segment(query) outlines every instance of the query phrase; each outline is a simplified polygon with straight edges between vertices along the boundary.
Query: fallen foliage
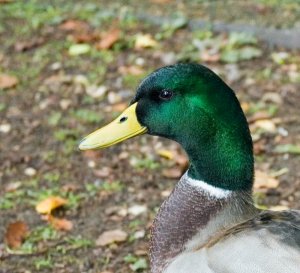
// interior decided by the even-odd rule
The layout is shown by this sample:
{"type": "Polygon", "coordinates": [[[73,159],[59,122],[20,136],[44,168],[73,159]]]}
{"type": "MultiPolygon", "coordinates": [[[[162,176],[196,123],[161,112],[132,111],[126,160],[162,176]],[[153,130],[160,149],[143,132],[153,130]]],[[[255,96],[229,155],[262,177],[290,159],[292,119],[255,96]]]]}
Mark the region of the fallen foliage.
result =
{"type": "Polygon", "coordinates": [[[18,84],[19,81],[17,77],[6,74],[0,74],[0,89],[8,89],[14,87],[18,84]]]}
{"type": "Polygon", "coordinates": [[[117,229],[115,230],[107,231],[101,234],[96,241],[96,245],[99,246],[105,246],[114,243],[127,241],[126,240],[128,236],[128,235],[125,231],[117,229]]]}
{"type": "Polygon", "coordinates": [[[15,221],[17,222],[10,223],[7,228],[6,230],[5,237],[5,243],[11,248],[19,248],[22,244],[24,240],[28,234],[29,233],[29,229],[27,225],[24,221],[15,221]]]}
{"type": "Polygon", "coordinates": [[[41,214],[51,214],[51,213],[54,209],[58,208],[67,204],[67,200],[57,196],[51,196],[43,200],[36,205],[36,211],[41,214]]]}

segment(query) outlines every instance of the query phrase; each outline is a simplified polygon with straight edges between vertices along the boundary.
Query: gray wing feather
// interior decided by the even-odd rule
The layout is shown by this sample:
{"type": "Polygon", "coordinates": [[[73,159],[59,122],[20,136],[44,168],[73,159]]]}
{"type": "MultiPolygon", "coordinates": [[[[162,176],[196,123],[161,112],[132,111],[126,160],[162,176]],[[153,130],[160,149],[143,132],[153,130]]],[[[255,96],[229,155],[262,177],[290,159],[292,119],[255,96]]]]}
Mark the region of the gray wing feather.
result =
{"type": "Polygon", "coordinates": [[[300,273],[300,212],[291,210],[279,212],[267,211],[263,211],[251,219],[230,228],[220,234],[205,246],[193,252],[186,252],[180,255],[170,264],[165,273],[286,273],[300,273]]]}

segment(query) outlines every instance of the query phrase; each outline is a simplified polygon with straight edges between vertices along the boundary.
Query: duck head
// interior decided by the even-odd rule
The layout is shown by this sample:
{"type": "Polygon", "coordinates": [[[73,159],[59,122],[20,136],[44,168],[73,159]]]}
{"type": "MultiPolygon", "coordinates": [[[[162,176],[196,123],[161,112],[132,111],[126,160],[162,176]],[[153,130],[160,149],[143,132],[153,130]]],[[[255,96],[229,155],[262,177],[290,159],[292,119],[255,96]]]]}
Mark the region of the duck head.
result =
{"type": "Polygon", "coordinates": [[[110,146],[137,135],[145,133],[164,137],[178,142],[185,149],[190,161],[190,167],[187,175],[194,179],[203,181],[217,187],[230,190],[250,190],[253,182],[253,162],[252,141],[246,119],[234,92],[213,72],[204,66],[197,64],[177,64],[158,69],[145,78],[138,87],[136,94],[128,108],[114,121],[84,138],[78,148],[82,150],[96,149],[110,146]]]}

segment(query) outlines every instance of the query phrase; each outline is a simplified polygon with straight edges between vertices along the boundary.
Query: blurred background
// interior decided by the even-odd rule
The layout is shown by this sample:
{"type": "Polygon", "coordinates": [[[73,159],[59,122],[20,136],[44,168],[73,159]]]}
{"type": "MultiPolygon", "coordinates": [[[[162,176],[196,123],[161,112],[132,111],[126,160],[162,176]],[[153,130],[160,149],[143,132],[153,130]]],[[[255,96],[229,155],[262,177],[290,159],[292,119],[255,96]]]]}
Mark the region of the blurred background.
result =
{"type": "Polygon", "coordinates": [[[74,272],[109,273],[149,272],[148,247],[149,228],[160,204],[168,195],[188,165],[185,154],[177,144],[161,138],[143,136],[104,150],[83,152],[77,150],[78,143],[82,137],[110,121],[126,108],[140,80],[156,68],[182,61],[194,61],[208,66],[222,77],[235,91],[247,116],[253,138],[256,163],[256,175],[254,196],[257,207],[274,209],[300,208],[300,107],[300,5],[299,1],[279,0],[209,1],[203,0],[179,1],[163,0],[141,1],[98,1],[30,0],[26,1],[0,0],[0,233],[0,272],[74,272]]]}

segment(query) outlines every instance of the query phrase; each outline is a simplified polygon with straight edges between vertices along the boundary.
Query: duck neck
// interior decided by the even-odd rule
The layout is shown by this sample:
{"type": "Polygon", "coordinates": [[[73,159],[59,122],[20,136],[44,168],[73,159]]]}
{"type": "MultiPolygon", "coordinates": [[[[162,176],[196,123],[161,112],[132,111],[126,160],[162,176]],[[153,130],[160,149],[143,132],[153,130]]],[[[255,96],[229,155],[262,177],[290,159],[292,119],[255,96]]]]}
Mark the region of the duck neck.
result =
{"type": "Polygon", "coordinates": [[[219,231],[220,229],[233,224],[241,220],[252,212],[253,208],[249,192],[241,192],[238,194],[232,191],[214,187],[202,181],[191,179],[186,173],[181,179],[167,200],[162,205],[154,221],[151,233],[150,251],[151,269],[153,273],[162,273],[167,266],[176,256],[185,251],[198,248],[210,239],[212,235],[219,231]]]}
{"type": "Polygon", "coordinates": [[[252,141],[248,127],[246,122],[242,129],[237,132],[233,130],[217,130],[213,136],[212,136],[203,143],[203,139],[190,139],[185,143],[183,141],[183,146],[189,157],[190,163],[189,176],[194,179],[204,181],[213,186],[227,190],[251,190],[253,184],[254,162],[252,141]]]}

